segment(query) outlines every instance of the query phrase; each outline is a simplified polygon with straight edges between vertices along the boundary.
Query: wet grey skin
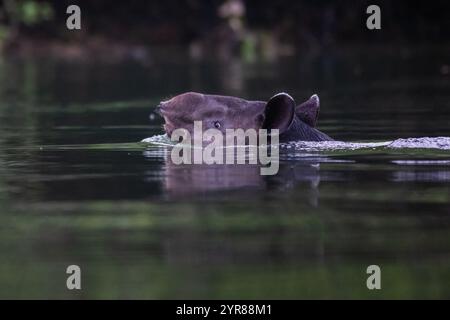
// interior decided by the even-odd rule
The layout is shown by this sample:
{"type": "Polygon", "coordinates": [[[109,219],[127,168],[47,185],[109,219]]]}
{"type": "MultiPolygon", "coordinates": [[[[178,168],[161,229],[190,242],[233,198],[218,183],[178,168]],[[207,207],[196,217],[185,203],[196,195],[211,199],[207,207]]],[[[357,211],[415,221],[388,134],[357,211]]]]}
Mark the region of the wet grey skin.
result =
{"type": "Polygon", "coordinates": [[[262,101],[250,101],[236,97],[204,94],[192,92],[188,92],[176,96],[169,100],[161,102],[157,110],[165,120],[164,129],[169,137],[175,129],[182,128],[193,134],[194,121],[202,121],[203,130],[214,128],[220,130],[224,135],[226,129],[256,129],[278,129],[280,134],[280,142],[301,141],[332,141],[333,139],[316,128],[320,107],[319,97],[315,94],[298,106],[292,97],[285,93],[276,94],[266,102],[262,101]]]}

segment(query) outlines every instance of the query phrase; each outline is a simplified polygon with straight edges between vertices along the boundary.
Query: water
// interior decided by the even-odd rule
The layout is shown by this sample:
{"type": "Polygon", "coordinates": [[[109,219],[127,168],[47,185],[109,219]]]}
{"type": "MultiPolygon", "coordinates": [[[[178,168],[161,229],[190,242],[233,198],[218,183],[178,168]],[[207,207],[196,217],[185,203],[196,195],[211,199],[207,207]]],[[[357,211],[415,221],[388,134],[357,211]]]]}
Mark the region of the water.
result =
{"type": "Polygon", "coordinates": [[[450,77],[445,72],[449,53],[443,49],[394,48],[381,50],[354,48],[273,62],[244,63],[236,60],[225,63],[196,62],[174,55],[154,55],[149,63],[124,62],[117,64],[98,61],[87,63],[35,60],[2,59],[0,65],[0,298],[446,298],[450,298],[450,150],[450,77]],[[187,90],[234,95],[254,99],[266,99],[278,91],[286,91],[299,101],[317,92],[322,102],[319,128],[341,142],[319,144],[295,143],[281,146],[279,175],[262,177],[256,165],[175,166],[170,160],[170,146],[163,145],[161,121],[155,114],[148,120],[153,106],[170,96],[187,90]],[[66,290],[66,266],[77,263],[82,269],[82,292],[66,290]],[[382,272],[382,291],[369,291],[366,287],[366,267],[372,264],[380,265],[382,272]],[[140,142],[150,136],[152,144],[140,142]]]}

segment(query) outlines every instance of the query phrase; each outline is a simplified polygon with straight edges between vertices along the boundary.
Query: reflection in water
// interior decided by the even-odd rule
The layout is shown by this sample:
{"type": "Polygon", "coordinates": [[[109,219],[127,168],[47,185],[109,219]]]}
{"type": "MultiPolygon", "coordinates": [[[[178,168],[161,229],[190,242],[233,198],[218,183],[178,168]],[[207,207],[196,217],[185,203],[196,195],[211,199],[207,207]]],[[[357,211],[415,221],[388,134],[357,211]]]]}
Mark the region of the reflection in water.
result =
{"type": "MultiPolygon", "coordinates": [[[[249,154],[247,153],[246,164],[174,164],[170,155],[170,147],[153,148],[148,149],[143,153],[145,157],[155,158],[156,157],[164,157],[163,176],[163,186],[166,196],[172,199],[188,198],[192,196],[204,195],[209,193],[233,191],[250,191],[254,192],[265,191],[275,191],[279,192],[297,187],[301,185],[303,191],[299,192],[299,197],[306,197],[308,202],[314,206],[318,206],[318,197],[319,193],[318,189],[320,181],[320,166],[319,161],[326,161],[326,157],[314,156],[313,161],[306,159],[292,163],[281,163],[278,173],[273,176],[261,176],[261,166],[248,163],[249,154]]],[[[148,174],[152,175],[152,171],[148,174]]]]}
{"type": "Polygon", "coordinates": [[[450,182],[450,171],[439,171],[433,170],[435,171],[398,171],[394,172],[392,180],[398,182],[416,181],[419,182],[450,182]]]}
{"type": "Polygon", "coordinates": [[[430,159],[418,159],[416,160],[392,160],[391,162],[399,166],[400,170],[396,170],[396,171],[392,173],[392,180],[398,182],[446,182],[450,181],[450,170],[447,169],[450,164],[450,160],[444,160],[438,159],[434,160],[430,159]]]}
{"type": "Polygon", "coordinates": [[[260,188],[264,186],[264,181],[260,173],[258,165],[218,164],[209,165],[203,164],[188,164],[176,165],[171,161],[170,157],[167,157],[164,169],[165,175],[164,187],[167,192],[174,197],[195,195],[199,193],[221,191],[232,190],[244,188],[260,188]]]}

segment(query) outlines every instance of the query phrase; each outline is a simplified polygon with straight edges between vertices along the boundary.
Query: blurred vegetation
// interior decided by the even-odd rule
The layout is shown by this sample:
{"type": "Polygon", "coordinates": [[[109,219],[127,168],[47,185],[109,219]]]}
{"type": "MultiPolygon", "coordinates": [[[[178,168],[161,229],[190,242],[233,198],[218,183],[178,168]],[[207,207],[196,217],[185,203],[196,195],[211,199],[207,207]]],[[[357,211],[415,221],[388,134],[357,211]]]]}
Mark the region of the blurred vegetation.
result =
{"type": "Polygon", "coordinates": [[[2,25],[1,32],[3,38],[9,35],[8,33],[16,34],[22,26],[33,27],[38,25],[46,21],[51,21],[54,17],[54,13],[53,8],[50,2],[45,2],[30,0],[21,1],[13,0],[4,0],[1,10],[2,25]]]}
{"type": "Polygon", "coordinates": [[[14,24],[23,24],[28,26],[32,26],[44,21],[51,20],[53,17],[53,9],[50,3],[46,2],[39,2],[31,0],[21,1],[9,0],[5,0],[5,9],[13,23],[14,24]]]}
{"type": "Polygon", "coordinates": [[[195,55],[214,47],[220,52],[239,52],[250,60],[258,52],[263,51],[269,55],[275,50],[287,54],[291,53],[299,48],[326,48],[331,45],[353,43],[393,43],[404,42],[415,43],[420,42],[441,44],[448,41],[450,22],[446,15],[450,8],[450,4],[445,1],[421,2],[379,0],[377,4],[381,7],[382,17],[382,30],[369,31],[365,26],[367,16],[366,9],[373,1],[325,0],[321,1],[305,0],[301,1],[283,0],[214,0],[210,1],[192,0],[143,1],[135,0],[114,3],[104,0],[82,1],[54,0],[3,0],[0,9],[0,39],[4,49],[19,48],[21,43],[26,40],[45,42],[50,41],[77,43],[87,46],[93,41],[98,45],[102,43],[119,43],[125,46],[136,45],[181,45],[190,46],[191,53],[195,55]],[[65,24],[67,18],[66,7],[72,4],[80,5],[82,15],[82,30],[74,32],[66,29],[65,24]]]}

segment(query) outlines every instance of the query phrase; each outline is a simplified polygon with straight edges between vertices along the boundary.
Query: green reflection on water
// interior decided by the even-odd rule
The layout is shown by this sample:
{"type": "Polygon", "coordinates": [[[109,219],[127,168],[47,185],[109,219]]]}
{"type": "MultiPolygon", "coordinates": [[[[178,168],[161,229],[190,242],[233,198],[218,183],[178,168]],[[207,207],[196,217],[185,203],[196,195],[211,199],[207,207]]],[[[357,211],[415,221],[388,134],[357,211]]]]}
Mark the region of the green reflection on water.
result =
{"type": "Polygon", "coordinates": [[[340,64],[323,64],[319,57],[311,58],[308,66],[296,61],[265,65],[239,64],[226,74],[227,66],[171,61],[144,67],[130,63],[115,65],[82,65],[49,61],[1,61],[0,70],[0,298],[448,298],[450,223],[450,168],[445,162],[427,165],[403,165],[393,162],[407,160],[449,160],[449,151],[420,149],[394,150],[385,148],[315,152],[281,160],[279,176],[263,179],[249,168],[175,168],[167,159],[167,149],[138,143],[144,138],[161,133],[161,119],[148,120],[148,114],[159,101],[179,92],[193,90],[265,99],[278,90],[291,92],[298,100],[317,91],[322,97],[320,128],[335,138],[350,141],[386,141],[401,137],[433,135],[450,136],[448,124],[450,93],[448,89],[449,79],[434,71],[436,66],[446,61],[447,55],[421,52],[405,60],[389,53],[376,57],[386,68],[363,54],[336,56],[340,64]],[[66,266],[77,263],[82,269],[82,292],[72,292],[65,288],[66,266]],[[382,291],[370,291],[365,287],[366,269],[372,263],[382,267],[382,291]],[[354,66],[364,73],[353,74],[354,66]],[[412,62],[418,67],[410,71],[412,62]]]}

